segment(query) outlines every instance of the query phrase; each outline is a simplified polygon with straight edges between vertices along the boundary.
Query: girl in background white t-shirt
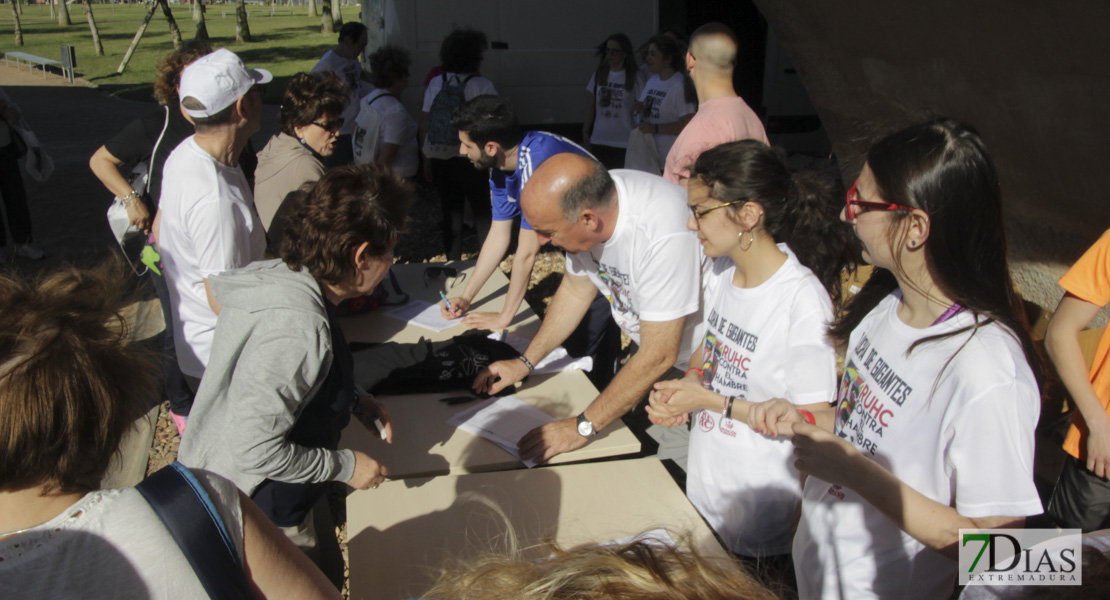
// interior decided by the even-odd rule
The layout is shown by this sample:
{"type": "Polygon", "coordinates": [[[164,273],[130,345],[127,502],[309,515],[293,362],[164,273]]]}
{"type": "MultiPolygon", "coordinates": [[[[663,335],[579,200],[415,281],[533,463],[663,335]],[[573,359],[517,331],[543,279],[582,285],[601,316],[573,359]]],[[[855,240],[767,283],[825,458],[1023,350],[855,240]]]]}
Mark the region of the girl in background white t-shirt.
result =
{"type": "Polygon", "coordinates": [[[584,146],[609,169],[624,168],[625,154],[632,126],[632,107],[639,99],[647,78],[637,67],[631,41],[625,34],[618,33],[609,36],[597,49],[599,63],[585,88],[590,96],[582,134],[584,146]],[[604,82],[598,87],[597,81],[604,82]]]}
{"type": "Polygon", "coordinates": [[[801,521],[792,548],[801,598],[946,598],[956,583],[959,529],[1021,527],[1025,517],[1043,512],[1033,481],[1034,430],[1040,407],[1039,383],[1033,372],[1039,365],[1008,269],[999,182],[993,165],[978,134],[968,126],[942,119],[911,127],[888,136],[871,148],[861,174],[849,192],[843,219],[851,223],[875,272],[829,332],[848,347],[837,405],[817,413],[817,427],[806,423],[795,408],[779,400],[751,409],[748,420],[754,429],[792,436],[798,469],[806,475],[801,521]]]}
{"type": "Polygon", "coordinates": [[[634,108],[634,112],[640,115],[642,119],[638,126],[641,132],[653,135],[661,165],[665,162],[668,152],[679,134],[697,110],[697,98],[692,83],[688,82],[685,70],[685,48],[672,38],[664,35],[656,35],[651,38],[648,45],[647,64],[648,72],[652,74],[645,85],[634,108]]]}
{"type": "Polygon", "coordinates": [[[855,258],[850,230],[838,221],[839,195],[812,170],[792,177],[781,153],[756,140],[746,140],[721,145],[704,152],[693,166],[689,187],[689,228],[697,232],[706,256],[713,257],[712,270],[702,283],[706,333],[701,348],[694,353],[684,380],[657,382],[647,410],[656,424],[673,425],[692,419],[686,494],[733,553],[750,557],[784,556],[779,562],[787,564],[795,516],[801,495],[800,476],[794,467],[790,442],[758,434],[745,425],[749,406],[778,397],[805,409],[824,409],[836,395],[836,351],[826,332],[833,315],[832,290],[838,290],[841,271],[855,258]],[[814,237],[826,240],[819,252],[815,252],[814,237]]]}

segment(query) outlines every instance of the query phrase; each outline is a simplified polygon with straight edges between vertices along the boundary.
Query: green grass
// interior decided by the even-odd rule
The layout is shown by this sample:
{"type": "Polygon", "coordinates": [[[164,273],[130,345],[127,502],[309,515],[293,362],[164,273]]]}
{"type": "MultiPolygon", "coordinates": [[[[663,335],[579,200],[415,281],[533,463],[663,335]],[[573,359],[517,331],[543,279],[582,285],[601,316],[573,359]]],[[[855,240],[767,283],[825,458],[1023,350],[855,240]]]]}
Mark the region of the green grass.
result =
{"type": "MultiPolygon", "coordinates": [[[[77,60],[77,74],[92,83],[118,88],[118,94],[137,99],[149,99],[156,62],[173,49],[169,27],[160,9],[156,12],[123,74],[115,73],[147,10],[143,5],[92,4],[105,53],[103,57],[95,57],[91,35],[82,6],[75,2],[69,7],[72,26],[59,26],[46,5],[26,5],[20,18],[25,45],[17,48],[14,42],[14,25],[9,4],[0,5],[0,52],[18,51],[58,60],[60,44],[75,45],[77,60]]],[[[253,42],[239,45],[235,41],[235,19],[232,13],[222,19],[221,12],[234,10],[234,3],[207,6],[206,22],[211,44],[216,48],[225,47],[237,53],[248,66],[266,68],[274,74],[276,82],[268,86],[266,102],[278,103],[287,80],[296,73],[309,70],[324,53],[336,45],[336,34],[320,34],[320,17],[307,17],[306,7],[277,7],[296,10],[295,16],[252,15],[249,20],[253,42]]],[[[196,32],[190,5],[172,4],[171,8],[184,40],[191,40],[196,32]]],[[[343,17],[350,19],[358,19],[358,5],[343,6],[343,17]]],[[[248,10],[266,10],[264,6],[248,5],[248,10]]]]}

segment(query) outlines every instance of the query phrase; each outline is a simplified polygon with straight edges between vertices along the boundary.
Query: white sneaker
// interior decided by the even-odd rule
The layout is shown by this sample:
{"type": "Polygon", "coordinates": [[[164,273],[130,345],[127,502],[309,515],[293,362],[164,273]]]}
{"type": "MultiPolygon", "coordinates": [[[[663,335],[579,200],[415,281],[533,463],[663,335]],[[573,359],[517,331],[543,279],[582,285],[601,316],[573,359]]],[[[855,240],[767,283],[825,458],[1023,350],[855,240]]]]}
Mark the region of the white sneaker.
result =
{"type": "Polygon", "coordinates": [[[15,249],[16,255],[33,260],[39,260],[45,258],[45,252],[42,250],[29,244],[16,244],[15,249]]]}

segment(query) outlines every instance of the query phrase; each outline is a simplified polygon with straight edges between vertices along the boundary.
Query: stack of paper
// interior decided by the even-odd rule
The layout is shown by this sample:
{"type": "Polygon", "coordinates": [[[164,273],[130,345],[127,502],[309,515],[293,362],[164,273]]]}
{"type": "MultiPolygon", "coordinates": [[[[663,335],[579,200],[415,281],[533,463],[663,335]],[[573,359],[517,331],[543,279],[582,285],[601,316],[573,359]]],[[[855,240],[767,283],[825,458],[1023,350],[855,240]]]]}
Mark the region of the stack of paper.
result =
{"type": "MultiPolygon", "coordinates": [[[[519,459],[517,444],[522,437],[533,429],[556,419],[512,395],[498,398],[491,398],[456,414],[448,420],[449,424],[489,440],[519,459]]],[[[522,461],[529,468],[534,467],[538,461],[522,461]]]]}

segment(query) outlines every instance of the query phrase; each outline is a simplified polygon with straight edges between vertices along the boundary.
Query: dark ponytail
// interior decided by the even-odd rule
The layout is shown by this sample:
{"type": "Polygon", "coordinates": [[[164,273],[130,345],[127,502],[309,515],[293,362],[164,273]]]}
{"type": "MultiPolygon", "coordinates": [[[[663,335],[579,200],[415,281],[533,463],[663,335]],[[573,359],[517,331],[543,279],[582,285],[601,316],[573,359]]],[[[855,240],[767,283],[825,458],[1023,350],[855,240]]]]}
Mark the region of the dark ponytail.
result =
{"type": "MultiPolygon", "coordinates": [[[[792,176],[781,150],[769,147],[757,140],[741,140],[720,145],[701,154],[695,163],[690,176],[710,187],[709,196],[724,203],[740,200],[756,201],[763,207],[763,227],[777,242],[786,243],[799,261],[816,275],[835,302],[839,301],[842,275],[845,268],[854,268],[858,258],[856,239],[847,225],[838,219],[842,204],[840,187],[830,178],[810,169],[792,176]]],[[[727,209],[733,216],[740,206],[735,205],[727,209]]]]}

